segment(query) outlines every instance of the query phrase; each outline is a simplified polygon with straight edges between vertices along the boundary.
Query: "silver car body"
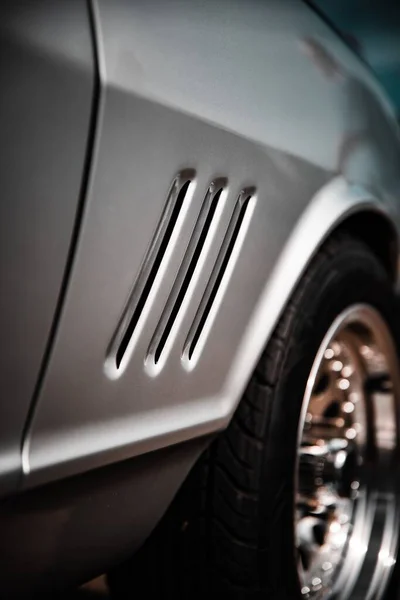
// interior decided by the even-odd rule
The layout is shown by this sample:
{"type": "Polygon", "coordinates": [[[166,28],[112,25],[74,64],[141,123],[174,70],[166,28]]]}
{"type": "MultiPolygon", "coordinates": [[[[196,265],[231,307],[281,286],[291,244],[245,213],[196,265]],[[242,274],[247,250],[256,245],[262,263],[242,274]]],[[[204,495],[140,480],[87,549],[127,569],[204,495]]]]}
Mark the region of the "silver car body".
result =
{"type": "MultiPolygon", "coordinates": [[[[370,225],[364,236],[386,258],[394,280],[397,276],[397,240],[400,224],[400,172],[395,173],[400,149],[394,112],[370,72],[308,5],[299,2],[226,0],[201,1],[155,0],[149,2],[92,0],[77,47],[89,44],[91,23],[96,55],[79,56],[71,38],[63,55],[83,72],[96,62],[98,79],[86,78],[88,99],[95,89],[92,119],[92,142],[83,204],[61,198],[68,191],[61,178],[52,185],[50,207],[56,207],[57,239],[66,240],[56,250],[46,241],[50,267],[56,271],[45,299],[25,289],[26,302],[18,304],[10,293],[8,309],[0,317],[3,331],[15,319],[28,319],[22,335],[9,337],[7,355],[0,366],[3,389],[3,413],[0,421],[2,486],[5,494],[32,488],[215,433],[227,426],[260,354],[297,283],[315,252],[334,229],[347,223],[354,228],[370,225]],[[169,222],[168,201],[172,183],[190,183],[155,269],[150,270],[169,222]],[[325,77],[308,52],[310,37],[324,46],[340,67],[340,77],[325,77]],[[193,270],[191,260],[203,226],[209,188],[221,191],[193,270]],[[361,129],[368,123],[368,136],[341,162],[342,141],[353,134],[353,115],[361,129]],[[40,343],[33,353],[23,342],[43,313],[40,343]],[[122,362],[116,368],[116,353],[139,303],[132,334],[124,342],[122,362]],[[245,195],[246,205],[231,245],[229,236],[245,195]],[[18,362],[17,384],[6,377],[18,362]],[[160,357],[155,361],[154,352],[164,334],[160,357]],[[80,211],[73,237],[73,211],[80,211]],[[67,280],[60,286],[65,263],[67,280]],[[375,238],[374,228],[387,236],[375,238]],[[195,339],[189,359],[187,347],[195,339]]],[[[130,545],[139,545],[150,532],[200,451],[200,444],[182,460],[173,454],[168,467],[132,473],[135,520],[130,522],[130,545]]],[[[53,15],[53,33],[48,32],[43,14],[37,28],[14,22],[14,35],[34,48],[57,54],[64,35],[53,35],[61,17],[53,15]]],[[[99,531],[95,525],[104,522],[111,490],[99,497],[93,538],[111,544],[112,524],[99,531]]],[[[67,522],[78,529],[90,513],[90,505],[82,499],[69,504],[67,522]]],[[[61,13],[70,33],[81,20],[82,5],[64,3],[61,13]]],[[[58,540],[62,560],[73,560],[69,534],[59,528],[50,538],[58,540]]],[[[39,286],[48,285],[43,269],[39,269],[34,256],[28,270],[39,286]]],[[[120,528],[127,510],[113,496],[112,503],[120,528]]],[[[71,160],[83,161],[74,142],[67,137],[71,160]]],[[[38,214],[41,220],[49,213],[44,204],[38,214]]]]}

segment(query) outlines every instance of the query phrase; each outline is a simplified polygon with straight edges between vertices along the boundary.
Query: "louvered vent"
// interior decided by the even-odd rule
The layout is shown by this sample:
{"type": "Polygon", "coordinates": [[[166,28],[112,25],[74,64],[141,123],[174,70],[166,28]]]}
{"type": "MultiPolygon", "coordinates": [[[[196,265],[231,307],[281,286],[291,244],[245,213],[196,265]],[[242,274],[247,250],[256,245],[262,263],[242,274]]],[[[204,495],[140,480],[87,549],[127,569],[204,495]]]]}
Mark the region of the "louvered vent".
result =
{"type": "Polygon", "coordinates": [[[167,355],[168,346],[172,343],[174,336],[179,324],[179,318],[184,312],[184,305],[188,301],[206,255],[222,209],[223,193],[226,187],[226,180],[218,179],[211,183],[203,203],[184,258],[162,315],[150,345],[146,361],[147,368],[151,370],[159,365],[163,356],[167,355]]]}
{"type": "Polygon", "coordinates": [[[185,366],[189,369],[193,367],[196,357],[200,353],[202,344],[208,329],[211,325],[219,300],[223,293],[225,285],[232,269],[249,221],[255,201],[255,189],[244,189],[238,198],[223,242],[214,268],[194,321],[187,338],[184,348],[182,359],[185,366]]]}
{"type": "Polygon", "coordinates": [[[195,171],[187,170],[178,174],[171,186],[162,216],[145,258],[124,315],[113,341],[106,363],[106,371],[110,377],[117,377],[122,371],[127,358],[128,349],[133,346],[136,329],[160,269],[161,264],[178,229],[183,206],[188,195],[189,188],[195,177],[195,171]]]}

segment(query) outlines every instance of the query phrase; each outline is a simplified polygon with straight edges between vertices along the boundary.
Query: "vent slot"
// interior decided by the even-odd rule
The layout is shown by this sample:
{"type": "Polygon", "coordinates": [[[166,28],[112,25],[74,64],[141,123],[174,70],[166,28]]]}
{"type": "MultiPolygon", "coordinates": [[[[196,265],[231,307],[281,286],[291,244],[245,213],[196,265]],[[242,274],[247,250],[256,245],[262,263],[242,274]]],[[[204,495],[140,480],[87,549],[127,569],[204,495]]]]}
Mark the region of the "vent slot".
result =
{"type": "Polygon", "coordinates": [[[113,341],[111,350],[106,361],[106,368],[110,376],[116,377],[118,372],[147,301],[172,237],[177,228],[190,185],[194,179],[195,175],[194,171],[188,170],[179,174],[172,183],[163,213],[139,274],[126,310],[113,341]]]}
{"type": "Polygon", "coordinates": [[[237,202],[232,216],[214,268],[211,277],[204,294],[194,321],[185,344],[183,355],[183,360],[188,365],[192,359],[211,313],[219,291],[222,289],[223,280],[230,270],[230,267],[239,249],[239,241],[242,237],[241,232],[247,227],[252,211],[248,209],[254,206],[255,194],[255,189],[248,189],[242,191],[237,202]]]}
{"type": "Polygon", "coordinates": [[[226,180],[219,179],[213,182],[210,186],[205,198],[188,246],[186,253],[165,308],[149,348],[146,363],[149,367],[149,360],[156,366],[159,362],[161,357],[170,338],[179,313],[183,308],[190,289],[194,287],[196,280],[196,274],[200,269],[215,230],[222,207],[221,197],[226,185],[226,180]]]}

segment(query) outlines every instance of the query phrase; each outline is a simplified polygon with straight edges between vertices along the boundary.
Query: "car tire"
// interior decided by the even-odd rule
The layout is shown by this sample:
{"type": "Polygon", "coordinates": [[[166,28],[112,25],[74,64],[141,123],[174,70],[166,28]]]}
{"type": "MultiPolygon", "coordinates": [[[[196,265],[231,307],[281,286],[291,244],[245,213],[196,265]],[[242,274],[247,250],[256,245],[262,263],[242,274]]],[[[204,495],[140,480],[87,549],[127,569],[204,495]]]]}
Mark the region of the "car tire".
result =
{"type": "MultiPolygon", "coordinates": [[[[299,460],[299,444],[305,425],[305,394],[316,358],[329,331],[337,319],[355,307],[366,307],[367,313],[376,316],[378,339],[380,326],[396,338],[395,298],[387,269],[363,242],[340,231],[329,239],[316,255],[299,283],[259,361],[229,426],[215,441],[196,465],[160,525],[136,556],[111,572],[109,578],[111,590],[117,598],[137,598],[151,594],[156,597],[197,598],[207,596],[242,600],[264,598],[275,600],[346,598],[382,598],[394,564],[397,545],[397,532],[388,538],[388,524],[380,525],[372,518],[365,558],[355,562],[347,576],[343,575],[344,564],[352,561],[351,548],[353,537],[349,533],[334,572],[334,578],[340,581],[339,591],[333,579],[318,582],[319,575],[304,581],[305,566],[299,569],[299,523],[304,524],[299,516],[298,497],[311,486],[311,497],[321,491],[315,489],[316,463],[299,460]],[[379,562],[385,552],[385,566],[379,562]],[[383,530],[387,538],[383,548],[383,530]]],[[[392,395],[389,427],[392,435],[381,462],[381,447],[374,453],[364,435],[363,456],[357,455],[356,461],[365,481],[367,497],[379,504],[381,498],[389,498],[393,532],[398,528],[397,466],[393,462],[398,453],[397,393],[398,389],[394,343],[388,340],[390,390],[377,390],[392,395]]],[[[347,493],[359,508],[358,490],[347,493]]],[[[376,423],[367,421],[369,431],[376,423]]],[[[385,504],[384,515],[390,511],[385,504]]]]}

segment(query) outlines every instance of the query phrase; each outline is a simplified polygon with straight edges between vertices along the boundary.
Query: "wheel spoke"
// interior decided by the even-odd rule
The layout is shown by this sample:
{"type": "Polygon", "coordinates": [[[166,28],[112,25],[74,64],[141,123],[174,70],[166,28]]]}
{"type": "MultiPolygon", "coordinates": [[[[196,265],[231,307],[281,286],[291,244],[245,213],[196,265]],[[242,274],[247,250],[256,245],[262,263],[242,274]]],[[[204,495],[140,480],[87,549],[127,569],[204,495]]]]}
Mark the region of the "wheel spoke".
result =
{"type": "Polygon", "coordinates": [[[303,597],[320,600],[341,580],[346,556],[352,553],[355,564],[362,564],[364,555],[360,549],[368,546],[368,526],[368,515],[365,511],[366,485],[363,475],[363,464],[381,451],[394,448],[396,425],[392,378],[388,360],[382,348],[381,332],[375,330],[375,322],[381,323],[372,310],[372,317],[366,309],[357,310],[350,321],[344,319],[330,339],[325,340],[311,372],[305,400],[306,408],[298,450],[298,464],[295,531],[298,551],[299,571],[303,597]],[[373,446],[377,449],[374,455],[370,453],[373,446]],[[358,555],[352,548],[359,548],[358,555]]]}

